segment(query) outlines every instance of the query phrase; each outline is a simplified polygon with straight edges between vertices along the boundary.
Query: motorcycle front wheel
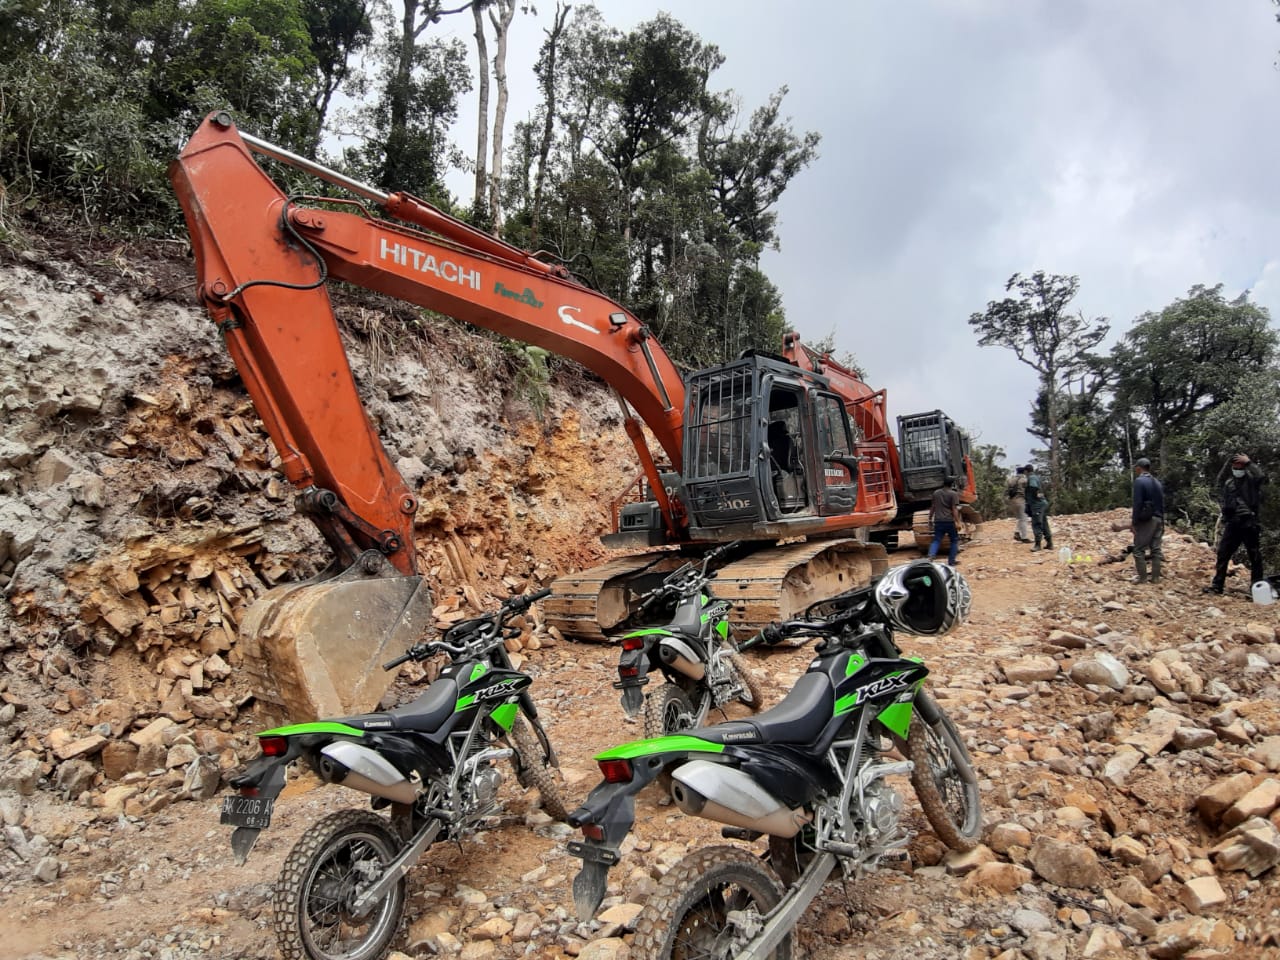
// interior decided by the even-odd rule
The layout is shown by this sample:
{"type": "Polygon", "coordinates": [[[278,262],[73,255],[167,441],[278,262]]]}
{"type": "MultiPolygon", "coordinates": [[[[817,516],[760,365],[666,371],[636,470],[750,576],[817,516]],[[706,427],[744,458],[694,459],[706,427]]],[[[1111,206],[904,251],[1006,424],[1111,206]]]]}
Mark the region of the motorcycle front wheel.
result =
{"type": "Polygon", "coordinates": [[[401,842],[386,819],[367,811],[347,810],[328,815],[307,831],[287,856],[273,894],[273,924],[282,956],[287,960],[369,960],[381,957],[399,929],[404,910],[406,881],[402,875],[378,904],[360,916],[351,909],[358,896],[379,878],[401,850],[401,842]]]}
{"type": "Polygon", "coordinates": [[[741,681],[745,691],[739,698],[742,703],[757,712],[761,709],[763,702],[763,697],[760,679],[754,670],[749,667],[741,654],[734,652],[729,654],[728,658],[732,668],[741,681]]]}
{"type": "MultiPolygon", "coordinates": [[[[630,954],[631,960],[730,960],[740,954],[749,938],[730,917],[753,914],[763,917],[777,905],[784,893],[781,883],[769,868],[747,849],[723,845],[701,849],[685,857],[668,871],[636,919],[636,933],[630,954]]],[[[792,935],[790,931],[770,955],[770,960],[791,960],[792,935]]]]}
{"type": "Polygon", "coordinates": [[[936,725],[929,725],[917,710],[912,717],[907,741],[908,755],[914,765],[911,780],[927,819],[940,840],[953,850],[966,851],[976,846],[982,830],[982,817],[978,785],[969,754],[955,725],[938,707],[939,721],[936,725]]]}
{"type": "Polygon", "coordinates": [[[540,744],[523,716],[517,716],[509,736],[518,756],[513,758],[519,783],[524,789],[536,788],[539,793],[542,807],[546,814],[558,821],[564,822],[568,816],[568,811],[554,770],[543,763],[543,754],[540,744]]]}

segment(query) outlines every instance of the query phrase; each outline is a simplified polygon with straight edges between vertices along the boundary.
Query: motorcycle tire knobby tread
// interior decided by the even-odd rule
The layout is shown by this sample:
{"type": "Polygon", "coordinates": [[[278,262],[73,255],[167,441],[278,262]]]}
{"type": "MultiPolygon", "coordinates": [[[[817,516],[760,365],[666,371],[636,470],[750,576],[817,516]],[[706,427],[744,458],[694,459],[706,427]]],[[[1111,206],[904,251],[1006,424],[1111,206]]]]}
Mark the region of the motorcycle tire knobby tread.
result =
{"type": "Polygon", "coordinates": [[[691,718],[695,709],[688,696],[679,686],[669,682],[662,684],[646,698],[644,710],[644,732],[646,738],[655,738],[677,732],[677,729],[667,729],[665,721],[668,707],[672,702],[679,702],[681,709],[691,718]]]}
{"type": "MultiPolygon", "coordinates": [[[[686,856],[668,871],[646,903],[636,921],[636,932],[629,955],[630,960],[671,960],[675,935],[686,915],[705,897],[708,887],[731,883],[737,884],[749,891],[758,911],[763,915],[773,909],[785,894],[783,886],[771,869],[753,853],[745,848],[727,845],[717,845],[698,850],[686,856]]],[[[789,932],[771,955],[771,960],[791,960],[793,935],[789,932]]]]}
{"type": "Polygon", "coordinates": [[[746,697],[741,698],[741,702],[751,708],[753,712],[758,712],[763,706],[763,695],[761,682],[757,673],[747,666],[745,659],[738,652],[731,652],[729,656],[729,661],[746,689],[747,693],[746,697]]]}
{"type": "Polygon", "coordinates": [[[518,783],[527,790],[531,787],[538,789],[542,808],[547,815],[560,822],[566,822],[569,813],[554,771],[542,763],[542,752],[540,744],[530,731],[523,716],[517,718],[510,732],[512,744],[520,757],[514,758],[518,783]]]}
{"type": "MultiPolygon", "coordinates": [[[[975,823],[966,831],[965,825],[954,822],[931,773],[929,761],[929,733],[926,723],[917,711],[912,717],[907,742],[909,759],[914,763],[911,780],[925,814],[936,835],[948,848],[960,852],[970,851],[977,845],[982,829],[981,814],[975,815],[975,823]]],[[[941,721],[954,737],[954,743],[962,753],[960,760],[971,767],[972,763],[960,737],[950,718],[942,713],[941,721]]],[[[978,802],[976,787],[969,801],[976,806],[978,802]]],[[[943,738],[949,749],[953,749],[951,738],[943,738]]]]}
{"type": "MultiPolygon", "coordinates": [[[[287,856],[272,894],[272,920],[281,956],[286,960],[317,960],[308,950],[300,930],[301,915],[307,906],[300,902],[306,877],[311,870],[313,860],[329,845],[347,832],[365,831],[382,838],[389,863],[400,851],[404,842],[397,835],[396,829],[384,818],[370,811],[342,810],[326,816],[306,831],[287,856]]],[[[381,943],[367,953],[370,960],[382,957],[399,932],[404,916],[406,882],[403,876],[387,895],[398,899],[395,918],[380,938],[381,943]]]]}

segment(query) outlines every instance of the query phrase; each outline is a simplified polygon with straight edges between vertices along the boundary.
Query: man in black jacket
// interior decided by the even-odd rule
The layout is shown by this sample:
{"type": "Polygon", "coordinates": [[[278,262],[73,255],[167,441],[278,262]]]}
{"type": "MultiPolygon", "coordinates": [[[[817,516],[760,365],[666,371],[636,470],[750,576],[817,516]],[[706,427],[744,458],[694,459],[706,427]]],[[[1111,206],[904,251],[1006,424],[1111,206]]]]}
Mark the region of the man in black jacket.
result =
{"type": "Polygon", "coordinates": [[[1162,538],[1164,522],[1164,497],[1162,485],[1151,473],[1151,461],[1143,456],[1134,462],[1135,481],[1133,487],[1133,504],[1131,522],[1133,537],[1133,551],[1138,583],[1148,583],[1148,568],[1146,552],[1150,551],[1150,583],[1160,583],[1162,568],[1162,538]]]}
{"type": "Polygon", "coordinates": [[[1212,583],[1204,591],[1219,594],[1224,592],[1227,567],[1233,555],[1242,544],[1245,548],[1249,559],[1251,584],[1264,578],[1263,562],[1260,547],[1260,513],[1262,497],[1262,487],[1269,479],[1246,454],[1236,454],[1220,472],[1217,479],[1220,488],[1221,506],[1224,525],[1218,549],[1215,573],[1212,583]]]}

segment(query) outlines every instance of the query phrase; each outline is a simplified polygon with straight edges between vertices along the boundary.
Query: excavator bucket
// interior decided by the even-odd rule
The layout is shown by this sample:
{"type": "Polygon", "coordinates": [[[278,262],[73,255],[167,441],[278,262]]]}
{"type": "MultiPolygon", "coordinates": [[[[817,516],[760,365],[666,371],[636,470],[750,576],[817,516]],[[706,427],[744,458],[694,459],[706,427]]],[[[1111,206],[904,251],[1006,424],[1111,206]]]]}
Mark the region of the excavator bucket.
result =
{"type": "Polygon", "coordinates": [[[300,722],[373,711],[395,675],[380,666],[401,653],[422,636],[431,621],[432,602],[429,589],[421,576],[366,576],[354,567],[335,577],[283,585],[266,592],[248,611],[240,628],[239,645],[255,695],[283,720],[300,722]]]}

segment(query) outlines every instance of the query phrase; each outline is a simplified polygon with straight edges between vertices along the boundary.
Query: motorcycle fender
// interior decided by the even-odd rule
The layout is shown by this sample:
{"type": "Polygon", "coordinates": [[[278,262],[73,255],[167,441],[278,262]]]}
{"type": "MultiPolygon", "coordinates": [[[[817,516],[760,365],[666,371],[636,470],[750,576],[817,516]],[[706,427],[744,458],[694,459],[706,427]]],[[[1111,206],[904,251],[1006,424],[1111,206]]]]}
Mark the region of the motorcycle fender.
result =
{"type": "MultiPolygon", "coordinates": [[[[288,762],[279,758],[264,758],[253,761],[243,774],[230,782],[238,790],[256,790],[256,796],[274,800],[283,790],[288,762]]],[[[233,856],[238,867],[244,865],[261,831],[259,828],[241,826],[233,830],[231,837],[233,856]]]]}
{"type": "Polygon", "coordinates": [[[644,704],[644,695],[639,685],[629,685],[622,688],[621,702],[625,715],[629,718],[634,718],[639,714],[644,704]]]}
{"type": "Polygon", "coordinates": [[[606,891],[608,869],[620,860],[620,847],[635,822],[635,795],[656,778],[666,765],[683,760],[684,754],[659,754],[634,760],[632,780],[622,783],[601,782],[591,792],[582,805],[570,814],[567,821],[571,827],[581,827],[588,824],[598,824],[603,832],[600,840],[587,839],[569,842],[567,849],[570,854],[583,860],[583,866],[573,881],[574,902],[579,918],[585,921],[594,916],[606,891]]]}
{"type": "MultiPolygon", "coordinates": [[[[567,852],[583,860],[583,866],[573,880],[573,893],[576,911],[580,921],[590,920],[595,914],[606,893],[608,870],[620,860],[620,846],[634,823],[635,795],[639,788],[622,791],[613,791],[601,815],[593,816],[590,821],[576,819],[590,804],[591,799],[569,817],[570,825],[591,822],[599,824],[603,832],[603,840],[570,841],[567,852]]],[[[592,792],[594,796],[603,786],[632,788],[633,784],[603,784],[592,792]]]]}

